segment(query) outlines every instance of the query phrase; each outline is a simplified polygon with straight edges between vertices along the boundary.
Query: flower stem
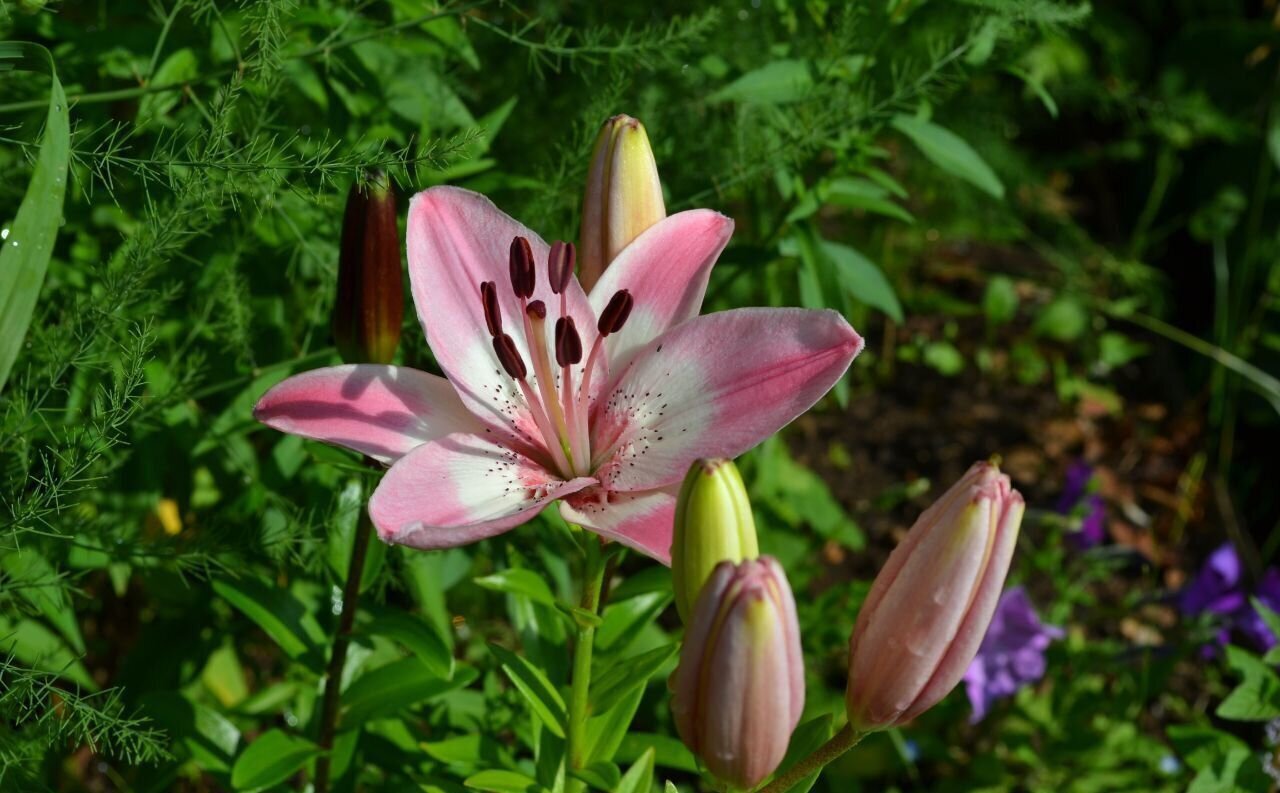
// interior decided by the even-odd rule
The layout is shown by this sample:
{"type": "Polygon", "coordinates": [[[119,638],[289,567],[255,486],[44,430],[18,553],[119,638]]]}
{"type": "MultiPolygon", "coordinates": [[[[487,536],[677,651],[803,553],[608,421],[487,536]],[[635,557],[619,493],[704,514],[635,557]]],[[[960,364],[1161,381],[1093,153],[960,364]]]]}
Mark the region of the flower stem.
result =
{"type": "MultiPolygon", "coordinates": [[[[588,711],[588,702],[595,627],[589,623],[580,621],[575,641],[567,731],[567,748],[568,770],[576,770],[585,766],[587,757],[586,730],[588,711]]],[[[581,608],[594,616],[599,608],[604,577],[605,565],[602,550],[596,536],[585,536],[585,557],[581,608]]],[[[571,780],[571,790],[577,785],[571,780]]]]}
{"type": "Polygon", "coordinates": [[[320,721],[318,746],[325,752],[316,759],[314,793],[328,793],[331,762],[330,755],[336,734],[341,682],[350,640],[350,635],[357,609],[366,558],[372,531],[372,524],[367,509],[360,509],[342,597],[342,607],[327,668],[320,721]]]}
{"type": "Polygon", "coordinates": [[[801,760],[784,774],[776,778],[768,785],[756,793],[785,793],[802,780],[821,769],[857,745],[868,733],[856,731],[851,724],[847,724],[844,728],[824,744],[808,756],[801,760]]]}

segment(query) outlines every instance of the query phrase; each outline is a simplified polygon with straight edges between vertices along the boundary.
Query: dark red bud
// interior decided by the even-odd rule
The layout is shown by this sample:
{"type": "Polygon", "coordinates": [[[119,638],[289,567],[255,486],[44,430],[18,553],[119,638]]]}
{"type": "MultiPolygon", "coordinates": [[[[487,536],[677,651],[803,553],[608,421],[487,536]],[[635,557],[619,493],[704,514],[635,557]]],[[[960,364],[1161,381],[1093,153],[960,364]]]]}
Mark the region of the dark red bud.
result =
{"type": "Polygon", "coordinates": [[[507,374],[513,378],[518,380],[526,378],[527,370],[511,336],[504,333],[493,338],[494,351],[507,374]]]}
{"type": "Polygon", "coordinates": [[[491,336],[496,336],[502,332],[502,321],[496,286],[495,282],[488,281],[481,283],[481,294],[484,313],[487,328],[491,336]]]}
{"type": "Polygon", "coordinates": [[[513,290],[518,298],[527,298],[532,296],[536,283],[536,269],[530,245],[527,239],[522,237],[515,237],[512,242],[510,248],[510,276],[513,290]]]}
{"type": "Polygon", "coordinates": [[[379,170],[369,173],[368,184],[354,184],[349,193],[344,213],[339,255],[338,289],[332,317],[332,328],[336,344],[343,359],[349,363],[390,363],[399,344],[404,305],[400,250],[400,236],[397,229],[397,204],[394,186],[387,175],[379,170]]]}
{"type": "Polygon", "coordinates": [[[581,339],[576,329],[576,325],[572,317],[563,317],[557,320],[555,328],[555,350],[557,363],[562,367],[579,363],[582,358],[582,346],[581,339]]]}
{"type": "Polygon", "coordinates": [[[529,303],[526,309],[527,315],[531,318],[535,318],[539,320],[545,320],[547,313],[545,303],[541,300],[536,300],[529,303]]]}
{"type": "Polygon", "coordinates": [[[632,309],[634,301],[628,290],[622,289],[615,293],[601,314],[598,323],[598,330],[601,335],[607,336],[620,330],[624,325],[632,309]]]}
{"type": "Polygon", "coordinates": [[[576,254],[574,244],[556,240],[551,246],[548,263],[548,276],[551,290],[555,294],[560,294],[567,288],[568,284],[574,273],[576,254]]]}

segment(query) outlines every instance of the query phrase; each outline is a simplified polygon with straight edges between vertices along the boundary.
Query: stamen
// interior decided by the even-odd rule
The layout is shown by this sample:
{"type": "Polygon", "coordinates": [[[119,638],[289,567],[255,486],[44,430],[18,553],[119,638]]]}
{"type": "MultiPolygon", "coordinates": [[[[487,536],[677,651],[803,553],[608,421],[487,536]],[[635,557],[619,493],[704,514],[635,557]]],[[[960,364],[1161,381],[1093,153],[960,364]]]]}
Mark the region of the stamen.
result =
{"type": "Polygon", "coordinates": [[[634,301],[628,290],[622,289],[615,293],[601,314],[598,323],[598,330],[601,336],[607,336],[620,330],[624,325],[634,305],[634,301]]]}
{"type": "Polygon", "coordinates": [[[517,380],[523,380],[527,375],[527,369],[512,338],[509,334],[502,333],[493,337],[493,345],[496,356],[508,375],[517,380]]]}
{"type": "Polygon", "coordinates": [[[487,328],[491,336],[496,336],[502,333],[502,322],[495,282],[488,281],[481,283],[481,294],[487,328]]]}
{"type": "Polygon", "coordinates": [[[567,287],[574,271],[576,254],[574,244],[556,240],[551,247],[548,260],[548,275],[551,291],[555,294],[562,294],[567,287]]]}
{"type": "Polygon", "coordinates": [[[583,354],[581,339],[576,329],[576,325],[572,317],[562,317],[556,321],[555,330],[555,348],[557,363],[563,368],[580,362],[583,354]]]}
{"type": "Polygon", "coordinates": [[[512,287],[516,296],[525,299],[531,297],[534,292],[536,281],[536,269],[530,245],[527,239],[522,237],[515,237],[511,243],[509,262],[512,287]]]}
{"type": "Polygon", "coordinates": [[[541,300],[536,300],[529,303],[526,308],[526,312],[531,319],[535,318],[540,321],[545,319],[547,314],[545,303],[541,300]]]}

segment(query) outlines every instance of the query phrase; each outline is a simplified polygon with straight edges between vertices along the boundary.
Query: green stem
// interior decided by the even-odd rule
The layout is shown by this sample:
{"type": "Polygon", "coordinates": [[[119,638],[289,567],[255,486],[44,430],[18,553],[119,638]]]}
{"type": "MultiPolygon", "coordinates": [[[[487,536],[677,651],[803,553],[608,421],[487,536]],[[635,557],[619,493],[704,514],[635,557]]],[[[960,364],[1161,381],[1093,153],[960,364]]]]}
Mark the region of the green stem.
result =
{"type": "Polygon", "coordinates": [[[785,773],[777,777],[768,785],[756,793],[785,793],[802,780],[819,771],[828,764],[840,757],[859,743],[867,733],[856,730],[848,723],[844,728],[823,745],[808,756],[800,761],[785,773]]]}
{"type": "MultiPolygon", "coordinates": [[[[586,728],[588,715],[588,704],[595,626],[587,622],[580,622],[575,640],[569,709],[569,719],[567,737],[568,769],[573,770],[583,768],[587,763],[586,728]]],[[[583,610],[595,616],[600,604],[605,568],[603,553],[597,538],[593,536],[585,536],[585,557],[581,606],[583,610]]],[[[571,783],[571,790],[577,786],[571,783]]]]}
{"type": "Polygon", "coordinates": [[[326,673],[320,721],[318,746],[325,752],[316,759],[314,793],[327,793],[330,782],[331,759],[330,755],[337,729],[341,682],[358,602],[368,548],[371,540],[372,524],[366,508],[360,511],[344,587],[341,612],[326,673]]]}

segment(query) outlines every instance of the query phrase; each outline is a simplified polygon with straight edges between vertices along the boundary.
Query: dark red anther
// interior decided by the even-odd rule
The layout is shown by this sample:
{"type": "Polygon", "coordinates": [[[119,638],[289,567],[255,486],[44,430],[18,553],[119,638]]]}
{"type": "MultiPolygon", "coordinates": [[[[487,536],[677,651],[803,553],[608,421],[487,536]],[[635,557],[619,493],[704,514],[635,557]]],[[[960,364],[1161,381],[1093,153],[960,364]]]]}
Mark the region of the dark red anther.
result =
{"type": "Polygon", "coordinates": [[[527,239],[522,237],[515,237],[512,242],[510,248],[510,275],[513,290],[518,298],[530,298],[534,292],[536,275],[535,265],[530,245],[527,239]]]}
{"type": "Polygon", "coordinates": [[[509,376],[518,380],[524,379],[527,374],[527,370],[511,336],[504,333],[493,337],[494,350],[501,364],[509,376]]]}
{"type": "Polygon", "coordinates": [[[622,289],[615,293],[599,317],[598,330],[601,335],[606,336],[619,331],[625,323],[632,309],[634,301],[628,290],[622,289]]]}
{"type": "Polygon", "coordinates": [[[481,284],[481,294],[487,328],[491,336],[496,336],[502,332],[502,321],[495,281],[486,281],[481,284]]]}
{"type": "Polygon", "coordinates": [[[551,290],[555,294],[560,294],[566,289],[573,274],[575,266],[576,253],[574,244],[556,240],[551,247],[548,262],[548,276],[551,290]]]}
{"type": "Polygon", "coordinates": [[[536,300],[529,303],[526,309],[527,315],[531,318],[535,318],[539,320],[545,320],[547,313],[545,303],[541,300],[536,300]]]}
{"type": "Polygon", "coordinates": [[[563,317],[557,320],[555,328],[555,350],[557,362],[561,367],[577,364],[581,361],[583,353],[581,339],[576,329],[576,325],[572,317],[563,317]]]}

